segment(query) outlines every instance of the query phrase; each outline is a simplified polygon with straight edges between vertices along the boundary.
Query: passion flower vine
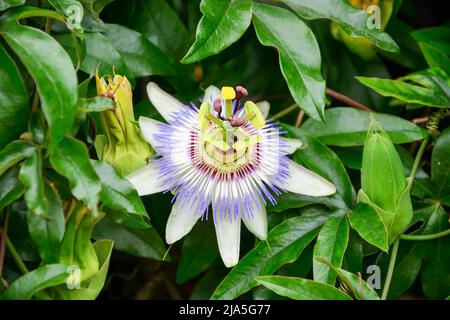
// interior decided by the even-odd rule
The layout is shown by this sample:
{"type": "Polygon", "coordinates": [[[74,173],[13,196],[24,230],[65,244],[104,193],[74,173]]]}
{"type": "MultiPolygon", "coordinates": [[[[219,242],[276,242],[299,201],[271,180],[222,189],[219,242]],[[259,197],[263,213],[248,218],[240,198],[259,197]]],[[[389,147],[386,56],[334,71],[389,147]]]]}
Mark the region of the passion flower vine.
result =
{"type": "Polygon", "coordinates": [[[302,145],[301,141],[282,137],[282,131],[276,122],[264,118],[263,113],[268,114],[267,103],[263,111],[252,101],[243,102],[248,93],[244,87],[224,87],[220,90],[213,86],[208,87],[199,108],[193,104],[185,105],[161,89],[154,83],[149,83],[147,87],[148,96],[152,103],[167,122],[163,123],[150,118],[140,117],[139,125],[145,138],[157,152],[156,157],[146,166],[131,174],[127,177],[141,195],[170,191],[174,194],[173,205],[166,227],[166,240],[170,245],[188,234],[199,219],[213,216],[219,249],[224,264],[228,267],[234,266],[239,259],[241,220],[254,235],[261,240],[267,240],[267,219],[265,206],[269,203],[275,204],[277,196],[286,191],[312,196],[326,196],[335,193],[335,186],[318,175],[286,157],[302,145]]]}

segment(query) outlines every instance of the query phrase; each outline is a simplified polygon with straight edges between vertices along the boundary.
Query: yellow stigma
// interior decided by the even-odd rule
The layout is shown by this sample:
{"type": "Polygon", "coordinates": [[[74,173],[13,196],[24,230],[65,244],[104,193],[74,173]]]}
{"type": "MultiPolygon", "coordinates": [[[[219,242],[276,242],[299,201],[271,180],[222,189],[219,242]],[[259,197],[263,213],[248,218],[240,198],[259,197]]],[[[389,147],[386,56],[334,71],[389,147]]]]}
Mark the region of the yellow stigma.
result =
{"type": "Polygon", "coordinates": [[[221,94],[223,98],[223,99],[227,100],[231,100],[235,99],[236,95],[236,94],[235,90],[231,87],[222,87],[221,94]]]}
{"type": "Polygon", "coordinates": [[[223,98],[225,101],[225,114],[227,118],[231,116],[232,114],[232,100],[235,99],[236,95],[236,94],[235,90],[231,87],[222,87],[221,94],[223,98]]]}

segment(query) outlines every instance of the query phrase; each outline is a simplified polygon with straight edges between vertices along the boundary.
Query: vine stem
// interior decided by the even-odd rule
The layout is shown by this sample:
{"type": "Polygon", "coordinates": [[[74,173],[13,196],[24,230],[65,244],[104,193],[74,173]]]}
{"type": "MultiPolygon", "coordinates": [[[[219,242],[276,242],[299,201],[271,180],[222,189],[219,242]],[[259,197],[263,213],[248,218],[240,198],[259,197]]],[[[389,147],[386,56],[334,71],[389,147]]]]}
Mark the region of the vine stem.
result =
{"type": "Polygon", "coordinates": [[[8,228],[9,212],[8,207],[4,210],[3,227],[0,234],[0,279],[3,273],[3,268],[5,255],[7,232],[8,228]]]}
{"type": "Polygon", "coordinates": [[[299,128],[302,123],[302,122],[304,118],[304,114],[305,116],[304,110],[301,110],[298,114],[296,119],[295,126],[297,128],[299,128]]]}
{"type": "Polygon", "coordinates": [[[424,235],[401,235],[401,237],[399,237],[403,240],[416,241],[422,241],[431,240],[447,236],[448,235],[450,235],[450,229],[443,231],[437,233],[424,235]]]}
{"type": "Polygon", "coordinates": [[[28,269],[22,260],[20,256],[17,251],[8,237],[6,237],[6,244],[9,251],[12,257],[20,271],[24,274],[28,273],[29,271],[28,269]]]}
{"type": "Polygon", "coordinates": [[[427,135],[423,140],[416,155],[410,174],[407,180],[407,187],[408,191],[410,191],[412,187],[414,180],[415,175],[419,167],[422,157],[430,138],[430,135],[427,135]]]}
{"type": "Polygon", "coordinates": [[[327,87],[326,92],[326,93],[330,98],[338,100],[348,105],[356,108],[359,109],[371,112],[373,111],[372,109],[364,105],[359,102],[348,97],[343,94],[333,90],[327,87]]]}
{"type": "Polygon", "coordinates": [[[382,300],[386,300],[391,282],[393,274],[395,264],[398,251],[398,249],[400,241],[400,237],[398,237],[395,241],[393,246],[392,253],[390,259],[387,273],[385,281],[381,298],[382,300]]]}
{"type": "Polygon", "coordinates": [[[274,119],[278,119],[288,114],[293,111],[298,109],[298,108],[297,104],[292,104],[294,105],[291,105],[285,109],[279,112],[272,117],[274,119]]]}

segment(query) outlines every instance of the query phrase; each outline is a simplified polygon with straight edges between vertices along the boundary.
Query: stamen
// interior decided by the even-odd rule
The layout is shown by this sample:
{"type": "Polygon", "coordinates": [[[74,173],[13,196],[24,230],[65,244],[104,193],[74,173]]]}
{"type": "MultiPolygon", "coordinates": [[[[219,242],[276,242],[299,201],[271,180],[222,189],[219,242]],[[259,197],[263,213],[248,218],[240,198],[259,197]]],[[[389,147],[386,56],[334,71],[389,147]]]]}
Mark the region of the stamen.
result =
{"type": "Polygon", "coordinates": [[[222,99],[218,98],[214,100],[213,105],[214,111],[218,113],[219,115],[222,111],[221,100],[222,99]]]}
{"type": "Polygon", "coordinates": [[[244,97],[248,96],[248,90],[245,88],[241,86],[237,86],[235,89],[236,93],[236,99],[239,101],[244,97]]]}
{"type": "Polygon", "coordinates": [[[242,126],[245,122],[243,119],[239,118],[232,118],[230,121],[231,125],[234,127],[238,127],[242,126]]]}

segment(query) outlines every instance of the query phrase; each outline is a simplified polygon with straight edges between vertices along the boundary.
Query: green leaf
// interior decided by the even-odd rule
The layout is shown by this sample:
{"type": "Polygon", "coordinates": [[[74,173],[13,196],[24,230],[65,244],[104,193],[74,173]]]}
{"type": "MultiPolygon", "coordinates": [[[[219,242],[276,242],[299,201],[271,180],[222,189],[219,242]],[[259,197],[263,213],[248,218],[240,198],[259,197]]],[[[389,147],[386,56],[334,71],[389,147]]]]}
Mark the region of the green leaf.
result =
{"type": "Polygon", "coordinates": [[[353,294],[354,298],[358,300],[378,300],[380,299],[376,292],[363,280],[359,277],[345,270],[338,268],[334,266],[326,260],[320,257],[316,257],[316,260],[326,265],[337,274],[341,282],[345,283],[345,284],[350,290],[353,294]]]}
{"type": "Polygon", "coordinates": [[[441,68],[443,70],[450,76],[450,45],[448,41],[450,37],[450,28],[447,26],[440,26],[438,27],[426,28],[412,32],[412,36],[417,40],[421,50],[429,66],[441,68]]]}
{"type": "Polygon", "coordinates": [[[94,2],[92,6],[94,10],[99,15],[104,8],[104,7],[115,0],[81,0],[82,3],[90,2],[94,2]]]}
{"type": "MultiPolygon", "coordinates": [[[[324,259],[328,261],[335,266],[341,267],[349,238],[349,227],[345,217],[334,217],[329,219],[322,227],[319,233],[316,244],[314,248],[314,256],[322,257],[324,259]]],[[[313,261],[313,268],[314,280],[318,282],[334,285],[336,280],[336,274],[330,270],[330,268],[323,264],[313,261]]]]}
{"type": "MultiPolygon", "coordinates": [[[[121,55],[108,40],[104,35],[96,32],[86,33],[83,36],[84,42],[86,49],[86,54],[81,63],[80,69],[85,72],[91,75],[96,74],[97,68],[100,75],[111,74],[116,74],[125,75],[127,78],[132,79],[133,75],[127,67],[123,58],[121,55]]],[[[76,62],[77,58],[75,48],[70,34],[55,35],[55,37],[67,51],[71,55],[72,61],[76,62]]]]}
{"type": "Polygon", "coordinates": [[[0,65],[0,77],[2,80],[0,84],[0,149],[4,147],[6,144],[19,137],[20,134],[25,131],[30,110],[28,102],[28,95],[23,81],[17,66],[2,46],[0,44],[0,61],[3,61],[0,65]]]}
{"type": "Polygon", "coordinates": [[[37,293],[47,288],[59,285],[65,282],[69,274],[69,270],[68,266],[60,264],[49,264],[51,265],[46,265],[32,271],[22,276],[16,280],[0,295],[0,299],[7,300],[22,300],[29,299],[37,293]]]}
{"type": "Polygon", "coordinates": [[[181,251],[181,255],[177,270],[176,279],[176,283],[183,283],[191,279],[206,270],[218,257],[219,253],[213,225],[205,221],[201,221],[196,224],[194,228],[184,239],[181,251]]]}
{"type": "Polygon", "coordinates": [[[336,0],[321,1],[313,0],[284,0],[285,3],[304,19],[322,19],[322,18],[334,20],[343,27],[345,31],[351,35],[365,37],[371,40],[378,47],[387,51],[394,52],[398,52],[399,48],[393,39],[387,34],[376,28],[368,28],[367,23],[369,16],[365,11],[354,8],[348,3],[346,1],[336,0]]]}
{"type": "MultiPolygon", "coordinates": [[[[148,228],[149,226],[147,222],[149,218],[143,203],[137,192],[131,184],[125,179],[120,176],[113,167],[105,162],[93,160],[90,161],[96,173],[100,178],[102,186],[102,189],[100,193],[100,199],[105,206],[116,211],[117,218],[114,222],[119,223],[122,219],[125,225],[129,224],[127,217],[138,221],[138,225],[142,225],[148,228]]],[[[136,225],[136,223],[131,225],[131,226],[136,225]]]]}
{"type": "Polygon", "coordinates": [[[77,199],[81,200],[85,203],[95,216],[98,216],[97,204],[99,200],[99,194],[101,190],[101,183],[90,162],[87,150],[84,144],[79,141],[72,138],[65,137],[59,147],[50,154],[50,162],[55,170],[60,174],[68,179],[72,193],[77,199]]]}
{"type": "Polygon", "coordinates": [[[382,95],[396,98],[405,102],[436,107],[445,108],[450,106],[450,78],[443,70],[436,68],[431,68],[426,70],[416,72],[395,80],[364,77],[356,77],[359,81],[382,95]]]}
{"type": "Polygon", "coordinates": [[[375,209],[369,205],[361,203],[356,206],[356,208],[348,213],[349,221],[353,229],[355,229],[361,237],[369,243],[377,247],[386,252],[387,252],[389,248],[388,241],[388,235],[386,227],[383,222],[381,218],[375,209]]]}
{"type": "Polygon", "coordinates": [[[365,192],[361,189],[358,194],[358,202],[364,203],[369,205],[377,211],[383,222],[386,227],[388,234],[388,243],[390,244],[407,228],[411,221],[412,217],[412,207],[409,193],[406,188],[400,196],[396,207],[394,211],[390,211],[382,209],[376,204],[372,202],[365,192]]]}
{"type": "Polygon", "coordinates": [[[303,129],[299,129],[292,126],[284,125],[282,126],[287,132],[288,136],[300,139],[303,143],[303,146],[295,152],[293,157],[296,162],[306,165],[310,169],[333,183],[336,187],[337,193],[345,202],[348,207],[352,206],[355,200],[355,191],[344,166],[338,157],[333,151],[309,134],[305,133],[303,129]]]}
{"type": "Polygon", "coordinates": [[[91,98],[79,98],[78,103],[78,110],[86,113],[91,112],[99,112],[107,110],[110,110],[115,108],[115,104],[113,100],[111,98],[105,97],[95,97],[91,98]]]}
{"type": "Polygon", "coordinates": [[[196,34],[196,40],[182,60],[183,63],[193,63],[220,52],[238,40],[244,33],[250,24],[252,16],[252,0],[225,0],[221,1],[207,0],[201,0],[200,9],[203,15],[197,27],[196,34]]]}
{"type": "Polygon", "coordinates": [[[2,174],[11,167],[26,158],[30,156],[35,152],[36,146],[30,142],[21,140],[17,140],[10,143],[4,148],[0,152],[0,174],[2,174]]]}
{"type": "MultiPolygon", "coordinates": [[[[155,75],[161,75],[172,76],[177,75],[177,70],[172,59],[162,52],[160,48],[148,40],[140,33],[117,24],[106,24],[106,31],[104,34],[109,41],[122,56],[125,63],[128,68],[133,74],[136,77],[155,75]]],[[[154,2],[145,2],[149,4],[154,2]]]]}
{"type": "Polygon", "coordinates": [[[3,11],[11,7],[23,5],[25,2],[25,0],[0,0],[0,11],[3,11]]]}
{"type": "Polygon", "coordinates": [[[19,170],[16,168],[12,168],[5,173],[0,176],[0,212],[7,206],[19,198],[20,198],[23,192],[23,185],[19,182],[18,176],[19,170]]]}
{"type": "MultiPolygon", "coordinates": [[[[329,145],[344,146],[353,146],[362,145],[364,141],[369,128],[370,118],[370,113],[365,111],[346,107],[337,107],[325,111],[325,116],[328,122],[326,125],[313,120],[309,119],[302,125],[302,129],[325,144],[329,145]]],[[[374,119],[381,124],[383,128],[389,135],[394,143],[405,143],[423,139],[427,133],[418,126],[402,118],[391,115],[379,113],[372,113],[374,119]]]]}
{"type": "Polygon", "coordinates": [[[267,288],[282,296],[297,300],[352,300],[350,296],[330,285],[306,279],[290,277],[272,276],[263,276],[255,278],[258,283],[263,285],[267,288]]]}
{"type": "Polygon", "coordinates": [[[276,198],[277,202],[275,205],[268,204],[268,211],[277,212],[282,212],[289,209],[296,208],[300,208],[308,206],[314,204],[322,204],[331,209],[335,209],[346,210],[348,209],[347,205],[340,195],[336,194],[330,196],[318,197],[307,196],[299,194],[293,193],[283,193],[276,198]]]}
{"type": "Polygon", "coordinates": [[[110,240],[99,240],[93,244],[99,263],[100,267],[98,272],[92,276],[89,280],[85,281],[80,284],[80,288],[68,289],[61,287],[57,289],[57,295],[58,299],[71,300],[95,300],[100,293],[105,283],[109,266],[109,263],[111,256],[114,244],[114,242],[110,240]]]}
{"type": "MultiPolygon", "coordinates": [[[[430,299],[444,299],[449,295],[450,289],[450,267],[449,263],[450,259],[450,237],[447,236],[436,239],[427,241],[422,244],[424,252],[424,261],[421,275],[422,281],[422,287],[426,297],[430,299]]],[[[432,211],[426,226],[424,229],[423,234],[431,234],[446,230],[450,228],[450,224],[448,220],[448,213],[437,203],[432,210],[432,211]]]]}
{"type": "Polygon", "coordinates": [[[77,77],[71,61],[69,57],[62,47],[50,36],[46,33],[38,29],[32,27],[20,25],[18,19],[35,15],[54,15],[54,12],[45,10],[37,10],[29,8],[20,8],[12,12],[0,24],[0,34],[25,66],[35,82],[40,97],[41,103],[49,128],[51,146],[54,147],[61,141],[65,133],[69,131],[71,127],[76,108],[77,98],[77,77]]]}
{"type": "Polygon", "coordinates": [[[47,210],[44,215],[39,215],[29,212],[28,217],[28,227],[31,238],[38,248],[41,258],[45,264],[58,262],[60,246],[64,235],[65,227],[65,222],[64,213],[61,201],[55,189],[46,181],[44,181],[44,195],[47,205],[47,210]]]}
{"type": "Polygon", "coordinates": [[[325,121],[324,111],[325,105],[325,82],[321,73],[321,58],[319,46],[313,33],[303,21],[294,14],[285,9],[264,4],[254,3],[253,10],[253,22],[259,41],[266,46],[272,46],[278,49],[281,71],[287,82],[290,91],[295,101],[308,115],[317,120],[325,121]]]}
{"type": "Polygon", "coordinates": [[[56,11],[67,18],[67,25],[76,30],[79,30],[81,34],[83,31],[80,24],[83,18],[84,14],[84,9],[80,1],[74,0],[47,0],[48,3],[56,9],[56,11]]]}
{"type": "Polygon", "coordinates": [[[44,181],[42,171],[42,160],[40,152],[37,149],[23,164],[21,169],[19,173],[19,178],[24,186],[24,194],[27,205],[32,214],[40,216],[46,215],[48,210],[48,205],[47,200],[44,189],[44,181]]]}
{"type": "Polygon", "coordinates": [[[133,16],[133,28],[141,33],[157,48],[166,54],[177,60],[181,59],[183,55],[189,47],[189,43],[190,37],[185,27],[175,11],[170,6],[165,0],[153,0],[151,1],[137,1],[135,10],[133,16]]]}
{"type": "MultiPolygon", "coordinates": [[[[124,252],[140,257],[158,260],[163,260],[166,253],[166,248],[162,240],[153,226],[149,229],[141,229],[131,228],[114,223],[107,217],[99,222],[95,227],[94,231],[93,238],[97,240],[102,239],[110,239],[114,241],[115,245],[115,249],[124,252]]],[[[170,261],[170,257],[168,254],[163,261],[170,261]]]]}
{"type": "Polygon", "coordinates": [[[71,211],[62,243],[59,257],[59,261],[64,264],[77,267],[78,271],[73,273],[68,284],[75,285],[88,279],[98,272],[99,268],[99,263],[94,249],[91,240],[94,224],[93,216],[89,213],[87,208],[80,202],[73,202],[70,209],[71,211]]]}
{"type": "Polygon", "coordinates": [[[432,163],[431,169],[432,177],[432,181],[439,187],[437,197],[444,197],[450,194],[450,128],[445,129],[437,140],[433,150],[431,161],[432,163]]]}
{"type": "Polygon", "coordinates": [[[349,237],[348,246],[347,244],[347,249],[344,256],[344,260],[342,264],[343,268],[353,273],[362,272],[363,268],[364,244],[364,242],[360,236],[354,230],[350,230],[349,237]]]}
{"type": "Polygon", "coordinates": [[[318,232],[318,227],[324,223],[327,217],[324,209],[320,209],[309,214],[289,219],[278,225],[270,231],[266,242],[261,242],[245,256],[238,263],[225,278],[213,293],[211,299],[230,300],[235,298],[249,290],[257,284],[255,277],[262,275],[270,275],[285,264],[295,261],[303,250],[316,236],[318,232]]]}
{"type": "Polygon", "coordinates": [[[208,300],[214,290],[224,277],[226,274],[225,268],[213,267],[205,273],[203,277],[197,282],[193,291],[191,295],[190,300],[208,300]]]}

